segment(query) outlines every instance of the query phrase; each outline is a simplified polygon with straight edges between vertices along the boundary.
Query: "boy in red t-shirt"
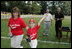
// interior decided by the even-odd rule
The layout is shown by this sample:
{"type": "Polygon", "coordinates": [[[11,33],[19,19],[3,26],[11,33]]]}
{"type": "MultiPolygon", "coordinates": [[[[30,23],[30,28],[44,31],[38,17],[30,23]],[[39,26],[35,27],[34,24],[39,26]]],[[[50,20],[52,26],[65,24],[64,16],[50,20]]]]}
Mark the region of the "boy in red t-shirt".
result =
{"type": "Polygon", "coordinates": [[[29,22],[29,28],[27,29],[27,33],[28,39],[32,40],[29,42],[31,48],[36,48],[37,46],[37,34],[38,30],[40,27],[41,22],[43,21],[45,17],[43,17],[38,23],[36,26],[35,21],[34,19],[30,19],[29,22]]]}

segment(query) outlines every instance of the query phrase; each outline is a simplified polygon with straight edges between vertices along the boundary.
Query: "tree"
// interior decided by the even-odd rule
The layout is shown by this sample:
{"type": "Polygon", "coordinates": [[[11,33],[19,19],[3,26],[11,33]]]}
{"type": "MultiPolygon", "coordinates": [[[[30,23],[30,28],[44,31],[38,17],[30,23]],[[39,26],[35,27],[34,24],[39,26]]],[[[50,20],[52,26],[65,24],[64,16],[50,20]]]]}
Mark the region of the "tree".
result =
{"type": "Polygon", "coordinates": [[[47,9],[47,5],[48,7],[47,2],[48,1],[36,1],[41,5],[42,9],[41,7],[41,12],[39,13],[44,14],[47,9]]]}
{"type": "Polygon", "coordinates": [[[64,1],[63,7],[64,9],[64,14],[67,15],[71,15],[71,1],[64,1]]]}
{"type": "Polygon", "coordinates": [[[37,4],[38,3],[34,1],[32,4],[32,13],[35,14],[39,14],[41,10],[41,5],[37,4]]]}
{"type": "Polygon", "coordinates": [[[1,11],[11,12],[12,8],[15,6],[17,6],[20,10],[22,13],[23,14],[29,14],[27,13],[34,14],[44,14],[47,9],[51,9],[50,10],[52,13],[53,15],[57,9],[55,8],[60,7],[61,7],[64,14],[67,15],[71,15],[71,1],[1,1],[1,11]]]}

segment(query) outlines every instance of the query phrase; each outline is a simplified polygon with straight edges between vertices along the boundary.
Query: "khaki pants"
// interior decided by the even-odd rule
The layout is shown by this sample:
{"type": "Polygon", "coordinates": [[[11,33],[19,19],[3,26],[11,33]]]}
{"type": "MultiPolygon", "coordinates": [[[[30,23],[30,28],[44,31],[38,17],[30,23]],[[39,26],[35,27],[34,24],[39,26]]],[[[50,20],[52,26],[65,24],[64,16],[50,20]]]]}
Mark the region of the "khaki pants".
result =
{"type": "Polygon", "coordinates": [[[44,22],[44,32],[45,34],[49,34],[49,33],[51,22],[44,22]]]}

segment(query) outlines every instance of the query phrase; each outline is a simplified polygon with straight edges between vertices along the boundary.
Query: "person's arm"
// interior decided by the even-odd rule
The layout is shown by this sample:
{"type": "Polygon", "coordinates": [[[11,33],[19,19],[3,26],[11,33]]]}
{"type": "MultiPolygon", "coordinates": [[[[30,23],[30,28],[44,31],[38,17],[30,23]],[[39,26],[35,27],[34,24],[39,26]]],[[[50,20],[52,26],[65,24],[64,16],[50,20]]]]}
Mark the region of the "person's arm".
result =
{"type": "Polygon", "coordinates": [[[57,14],[55,12],[55,16],[54,19],[57,20],[57,14]]]}
{"type": "Polygon", "coordinates": [[[61,19],[55,17],[54,19],[57,21],[61,19]]]}
{"type": "Polygon", "coordinates": [[[29,27],[27,25],[26,29],[27,31],[29,27]]]}
{"type": "Polygon", "coordinates": [[[40,26],[41,22],[47,17],[45,16],[44,15],[38,23],[38,26],[40,26]]]}
{"type": "Polygon", "coordinates": [[[65,18],[60,18],[60,20],[63,20],[65,18]]]}
{"type": "Polygon", "coordinates": [[[55,20],[56,20],[55,16],[54,19],[55,20]]]}
{"type": "Polygon", "coordinates": [[[51,26],[52,24],[53,19],[54,21],[52,14],[51,16],[51,26]]]}
{"type": "Polygon", "coordinates": [[[12,37],[13,36],[11,32],[11,28],[9,26],[9,36],[12,37]]]}
{"type": "Polygon", "coordinates": [[[61,20],[59,18],[56,17],[54,18],[56,21],[61,20]]]}
{"type": "Polygon", "coordinates": [[[53,18],[57,21],[61,19],[58,18],[53,18]]]}
{"type": "Polygon", "coordinates": [[[57,21],[62,19],[58,18],[57,17],[57,21]]]}
{"type": "Polygon", "coordinates": [[[56,11],[55,16],[55,18],[53,18],[57,21],[61,19],[58,18],[58,13],[56,11]]]}
{"type": "Polygon", "coordinates": [[[53,21],[54,20],[52,14],[51,17],[51,21],[53,21]]]}
{"type": "Polygon", "coordinates": [[[62,16],[60,19],[61,20],[65,19],[64,18],[64,14],[62,13],[61,17],[62,16]]]}
{"type": "Polygon", "coordinates": [[[11,20],[10,22],[11,19],[9,19],[8,26],[9,33],[7,34],[11,37],[12,37],[11,28],[10,29],[10,24],[11,20]]]}

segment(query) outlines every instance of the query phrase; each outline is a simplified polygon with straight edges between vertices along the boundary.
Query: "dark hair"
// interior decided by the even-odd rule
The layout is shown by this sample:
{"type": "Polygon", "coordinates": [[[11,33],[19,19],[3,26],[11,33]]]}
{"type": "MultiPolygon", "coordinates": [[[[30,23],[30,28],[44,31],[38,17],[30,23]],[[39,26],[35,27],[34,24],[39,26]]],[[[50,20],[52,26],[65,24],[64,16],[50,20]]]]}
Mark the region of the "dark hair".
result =
{"type": "Polygon", "coordinates": [[[11,12],[12,16],[12,18],[14,18],[13,14],[14,12],[18,12],[18,17],[20,17],[20,11],[18,7],[14,7],[11,12]]]}

